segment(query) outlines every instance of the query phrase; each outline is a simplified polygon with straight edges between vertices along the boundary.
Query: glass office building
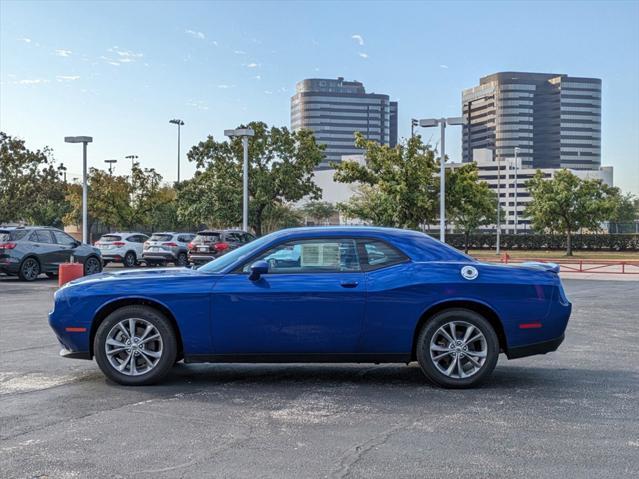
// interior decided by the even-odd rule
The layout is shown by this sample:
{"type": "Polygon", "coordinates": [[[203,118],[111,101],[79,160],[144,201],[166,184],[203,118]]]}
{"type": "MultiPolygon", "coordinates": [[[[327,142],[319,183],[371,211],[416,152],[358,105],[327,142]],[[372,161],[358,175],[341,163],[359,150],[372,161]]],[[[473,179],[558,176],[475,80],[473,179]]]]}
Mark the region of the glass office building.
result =
{"type": "Polygon", "coordinates": [[[331,162],[339,162],[344,155],[362,154],[354,145],[354,133],[361,132],[367,138],[386,145],[395,146],[397,142],[397,102],[391,102],[389,96],[384,94],[366,93],[364,86],[361,82],[345,80],[340,77],[336,79],[306,79],[296,83],[296,93],[291,99],[291,127],[294,131],[303,128],[312,129],[318,142],[325,145],[325,161],[320,165],[320,169],[328,168],[331,162]]]}
{"type": "Polygon", "coordinates": [[[463,127],[463,162],[473,161],[473,150],[488,148],[493,151],[495,160],[512,159],[518,146],[522,166],[534,168],[567,168],[579,170],[596,170],[601,164],[601,79],[571,77],[567,75],[517,72],[501,72],[481,78],[478,86],[462,91],[462,112],[468,123],[463,127]]]}

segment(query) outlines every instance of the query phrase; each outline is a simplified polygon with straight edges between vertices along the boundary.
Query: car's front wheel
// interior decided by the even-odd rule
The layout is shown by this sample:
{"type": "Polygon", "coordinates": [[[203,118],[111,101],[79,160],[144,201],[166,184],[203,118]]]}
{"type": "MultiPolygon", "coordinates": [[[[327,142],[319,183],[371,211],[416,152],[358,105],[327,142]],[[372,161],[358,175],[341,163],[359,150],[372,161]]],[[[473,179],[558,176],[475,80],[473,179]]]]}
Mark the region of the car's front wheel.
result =
{"type": "Polygon", "coordinates": [[[85,276],[100,273],[102,270],[102,266],[101,261],[97,258],[92,256],[92,257],[87,258],[84,264],[84,272],[85,276]]]}
{"type": "Polygon", "coordinates": [[[497,362],[499,351],[499,344],[497,336],[491,324],[482,316],[474,311],[463,309],[450,309],[438,313],[427,321],[419,335],[416,347],[417,360],[426,376],[439,386],[450,388],[469,388],[479,385],[491,374],[497,362]]]}
{"type": "Polygon", "coordinates": [[[99,326],[94,339],[94,354],[99,367],[108,378],[120,384],[135,386],[156,383],[165,377],[175,362],[177,354],[177,345],[175,333],[168,319],[156,310],[145,306],[132,305],[121,308],[110,314],[99,326]]]}

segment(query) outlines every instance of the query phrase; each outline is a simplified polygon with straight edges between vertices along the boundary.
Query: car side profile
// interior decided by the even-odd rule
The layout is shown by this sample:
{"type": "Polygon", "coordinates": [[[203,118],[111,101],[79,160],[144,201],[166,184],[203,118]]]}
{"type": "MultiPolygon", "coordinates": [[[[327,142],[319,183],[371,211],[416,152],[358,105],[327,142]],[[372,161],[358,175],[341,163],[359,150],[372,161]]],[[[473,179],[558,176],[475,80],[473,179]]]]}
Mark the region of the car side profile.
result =
{"type": "Polygon", "coordinates": [[[135,232],[117,232],[102,235],[100,239],[94,245],[100,249],[105,265],[111,262],[121,263],[126,267],[130,268],[136,266],[142,260],[144,243],[148,240],[148,236],[144,234],[135,232]]]}
{"type": "Polygon", "coordinates": [[[58,228],[32,226],[34,227],[0,227],[0,273],[16,276],[25,281],[35,281],[41,274],[45,274],[51,278],[57,276],[60,264],[67,263],[72,259],[83,264],[85,275],[98,274],[102,269],[102,261],[99,249],[83,244],[58,228]]]}
{"type": "Polygon", "coordinates": [[[95,360],[108,378],[123,385],[151,384],[162,379],[176,362],[295,362],[418,363],[427,377],[439,386],[455,388],[472,387],[482,383],[492,372],[502,351],[510,359],[555,351],[562,342],[572,306],[564,294],[556,265],[542,264],[498,265],[481,263],[420,232],[370,227],[315,227],[284,230],[264,236],[196,269],[137,270],[108,273],[76,280],[57,290],[49,321],[61,344],[61,356],[95,360]]]}

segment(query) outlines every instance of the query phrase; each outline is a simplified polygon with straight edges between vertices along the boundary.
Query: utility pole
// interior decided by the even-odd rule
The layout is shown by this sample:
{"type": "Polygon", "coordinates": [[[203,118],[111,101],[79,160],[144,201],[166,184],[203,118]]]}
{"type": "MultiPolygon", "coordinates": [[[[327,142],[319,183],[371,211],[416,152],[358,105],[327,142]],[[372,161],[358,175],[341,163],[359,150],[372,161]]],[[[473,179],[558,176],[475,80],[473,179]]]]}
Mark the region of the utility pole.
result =
{"type": "Polygon", "coordinates": [[[182,120],[178,119],[173,119],[169,121],[169,123],[177,125],[177,181],[179,184],[180,180],[180,130],[184,123],[182,120]]]}

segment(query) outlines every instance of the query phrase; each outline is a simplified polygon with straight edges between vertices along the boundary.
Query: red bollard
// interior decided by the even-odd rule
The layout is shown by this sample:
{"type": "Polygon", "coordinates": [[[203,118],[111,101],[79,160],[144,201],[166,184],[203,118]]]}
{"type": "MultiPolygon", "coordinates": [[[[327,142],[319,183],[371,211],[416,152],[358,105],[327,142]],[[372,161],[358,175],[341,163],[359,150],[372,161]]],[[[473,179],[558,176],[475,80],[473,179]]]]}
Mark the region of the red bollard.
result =
{"type": "Polygon", "coordinates": [[[81,277],[84,275],[84,268],[83,264],[79,263],[66,263],[59,265],[59,286],[61,286],[68,282],[81,277]]]}

